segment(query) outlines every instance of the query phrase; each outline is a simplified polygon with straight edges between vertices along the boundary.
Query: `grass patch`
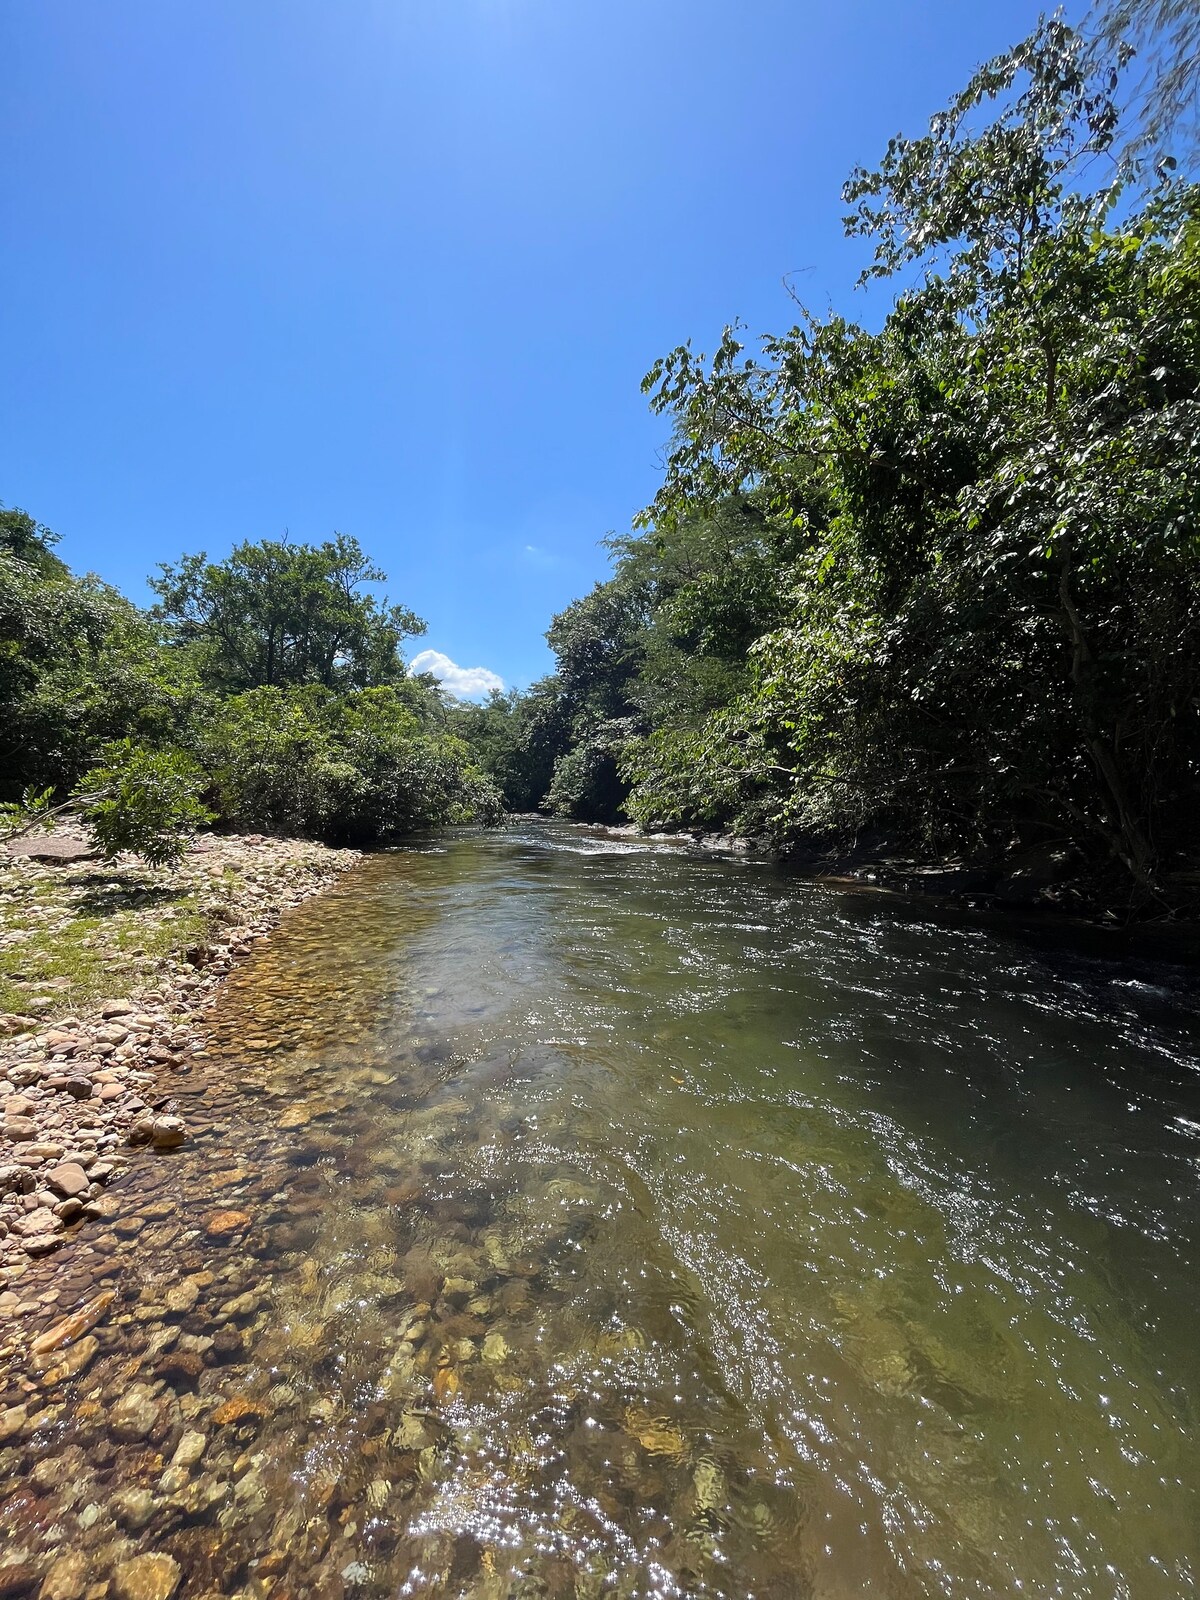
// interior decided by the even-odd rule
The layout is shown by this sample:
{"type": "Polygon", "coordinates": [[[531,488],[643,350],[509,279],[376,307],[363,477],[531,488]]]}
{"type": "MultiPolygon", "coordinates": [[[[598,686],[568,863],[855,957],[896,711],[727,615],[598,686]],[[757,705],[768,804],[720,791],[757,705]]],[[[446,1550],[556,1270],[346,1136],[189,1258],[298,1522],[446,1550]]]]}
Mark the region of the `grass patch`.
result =
{"type": "Polygon", "coordinates": [[[0,882],[0,1011],[26,1013],[39,996],[53,998],[53,1006],[39,1008],[46,1016],[82,1010],[102,999],[122,995],[151,978],[162,958],[204,940],[209,925],[195,894],[164,895],[148,884],[113,885],[107,875],[72,873],[57,879],[41,876],[0,882]]]}

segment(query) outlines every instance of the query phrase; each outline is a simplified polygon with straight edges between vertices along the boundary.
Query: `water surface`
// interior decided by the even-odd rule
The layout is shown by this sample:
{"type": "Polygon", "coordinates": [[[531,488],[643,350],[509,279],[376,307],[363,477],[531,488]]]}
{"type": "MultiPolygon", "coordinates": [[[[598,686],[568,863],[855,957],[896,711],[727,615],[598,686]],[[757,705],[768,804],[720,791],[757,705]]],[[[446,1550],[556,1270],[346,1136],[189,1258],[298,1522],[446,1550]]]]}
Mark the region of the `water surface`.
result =
{"type": "Polygon", "coordinates": [[[792,879],[761,863],[630,843],[551,824],[518,824],[368,860],[326,896],[299,909],[225,989],[211,1051],[184,1106],[202,1132],[194,1152],[140,1177],[147,1227],[112,1236],[128,1310],[108,1329],[89,1379],[103,1408],[133,1376],[150,1384],[159,1461],[146,1469],[147,1442],[106,1438],[103,1418],[68,1408],[38,1448],[81,1448],[94,1478],[52,1507],[64,1534],[104,1560],[117,1546],[174,1552],[184,1571],[180,1595],[385,1596],[1127,1597],[1148,1600],[1192,1594],[1200,1563],[1197,1189],[1200,1185],[1200,1017],[1179,975],[1052,952],[900,900],[792,879]],[[207,1435],[204,1459],[167,1482],[159,1474],[184,1429],[207,1435]],[[155,1508],[139,1529],[112,1504],[141,1470],[155,1508]],[[214,1206],[243,1214],[244,1226],[213,1230],[214,1206]]]}

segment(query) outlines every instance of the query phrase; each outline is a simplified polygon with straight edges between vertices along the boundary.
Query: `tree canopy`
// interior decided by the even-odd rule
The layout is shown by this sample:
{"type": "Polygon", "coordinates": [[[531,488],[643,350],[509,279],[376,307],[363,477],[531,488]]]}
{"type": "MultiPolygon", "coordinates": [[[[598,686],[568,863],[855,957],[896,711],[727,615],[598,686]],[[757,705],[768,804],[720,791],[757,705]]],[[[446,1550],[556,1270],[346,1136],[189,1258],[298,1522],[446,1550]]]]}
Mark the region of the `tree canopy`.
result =
{"type": "Polygon", "coordinates": [[[396,681],[406,674],[400,648],[404,638],[424,633],[426,624],[409,609],[376,599],[366,587],[384,581],[384,574],[366,558],[355,538],[337,534],[319,545],[295,544],[287,539],[240,543],[225,561],[211,564],[203,553],[161,567],[150,586],[159,598],[154,614],[171,627],[175,640],[191,649],[205,678],[222,688],[232,690],[315,683],[330,689],[352,689],[396,681]]]}

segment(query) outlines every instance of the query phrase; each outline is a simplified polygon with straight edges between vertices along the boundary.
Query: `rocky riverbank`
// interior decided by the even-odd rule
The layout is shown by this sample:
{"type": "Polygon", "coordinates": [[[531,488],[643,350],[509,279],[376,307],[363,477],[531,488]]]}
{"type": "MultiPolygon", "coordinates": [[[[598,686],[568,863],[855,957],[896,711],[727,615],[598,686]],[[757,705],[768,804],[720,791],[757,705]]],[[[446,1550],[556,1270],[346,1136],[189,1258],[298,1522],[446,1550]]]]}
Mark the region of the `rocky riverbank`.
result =
{"type": "Polygon", "coordinates": [[[121,1213],[121,1177],[133,1163],[163,1159],[189,1136],[175,1103],[195,1060],[204,1056],[206,1010],[226,972],[272,929],[282,912],[320,890],[358,859],[358,853],[305,842],[253,836],[202,836],[176,867],[151,869],[131,858],[108,864],[90,859],[81,841],[61,835],[0,861],[0,998],[8,1007],[0,1017],[0,1323],[52,1309],[54,1288],[29,1298],[22,1287],[32,1264],[96,1222],[111,1226],[121,1213]]]}

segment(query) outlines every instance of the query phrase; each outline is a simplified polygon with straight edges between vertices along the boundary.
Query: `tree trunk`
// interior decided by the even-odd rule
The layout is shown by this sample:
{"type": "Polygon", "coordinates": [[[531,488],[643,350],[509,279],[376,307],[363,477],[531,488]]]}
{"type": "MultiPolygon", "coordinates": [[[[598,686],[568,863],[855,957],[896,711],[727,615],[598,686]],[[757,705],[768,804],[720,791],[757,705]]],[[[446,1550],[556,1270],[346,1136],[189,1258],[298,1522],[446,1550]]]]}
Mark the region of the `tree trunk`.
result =
{"type": "Polygon", "coordinates": [[[1072,594],[1069,557],[1064,557],[1060,571],[1059,595],[1064,623],[1072,646],[1071,677],[1083,725],[1085,745],[1099,776],[1106,806],[1116,827],[1121,845],[1118,854],[1135,879],[1146,888],[1152,887],[1153,851],[1136,817],[1113,745],[1104,736],[1096,715],[1094,700],[1095,657],[1072,594]]]}

